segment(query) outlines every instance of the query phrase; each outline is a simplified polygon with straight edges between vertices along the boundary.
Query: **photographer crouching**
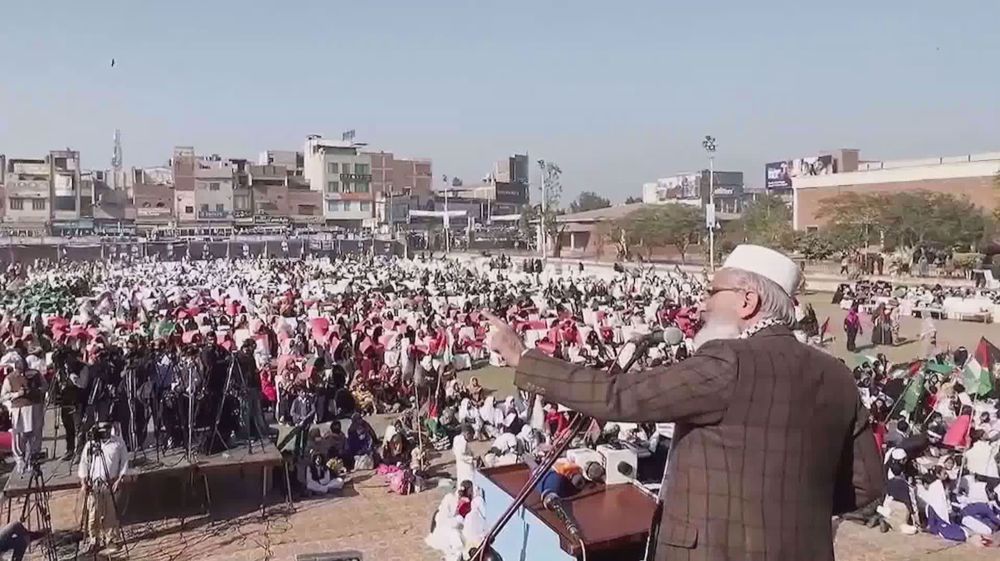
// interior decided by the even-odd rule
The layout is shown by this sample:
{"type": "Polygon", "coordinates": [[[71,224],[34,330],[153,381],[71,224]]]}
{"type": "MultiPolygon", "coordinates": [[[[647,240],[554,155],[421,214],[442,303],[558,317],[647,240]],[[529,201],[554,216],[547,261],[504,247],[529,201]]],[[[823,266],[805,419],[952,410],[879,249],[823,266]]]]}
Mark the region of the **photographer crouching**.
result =
{"type": "Polygon", "coordinates": [[[119,521],[115,496],[121,481],[127,470],[127,452],[124,440],[112,431],[112,424],[108,422],[101,422],[94,426],[84,447],[78,470],[78,476],[81,480],[81,490],[84,508],[82,525],[87,539],[87,549],[107,546],[112,550],[118,549],[114,544],[114,533],[119,530],[119,521]]]}

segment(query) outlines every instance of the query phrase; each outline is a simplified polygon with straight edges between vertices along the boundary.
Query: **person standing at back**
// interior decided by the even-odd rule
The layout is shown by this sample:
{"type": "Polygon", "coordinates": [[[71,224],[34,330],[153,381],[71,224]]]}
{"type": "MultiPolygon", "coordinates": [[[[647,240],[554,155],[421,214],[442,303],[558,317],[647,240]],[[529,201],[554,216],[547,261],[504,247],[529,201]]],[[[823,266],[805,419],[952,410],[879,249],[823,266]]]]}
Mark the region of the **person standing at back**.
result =
{"type": "Polygon", "coordinates": [[[492,346],[516,369],[515,385],[602,421],[675,422],[675,431],[661,495],[663,510],[656,539],[656,561],[713,560],[821,561],[834,559],[831,517],[872,504],[884,495],[885,474],[868,419],[850,371],[836,358],[795,340],[790,329],[795,321],[792,298],[802,278],[798,266],[784,255],[761,246],[743,245],[736,248],[715,275],[700,309],[704,325],[695,337],[696,353],[677,365],[612,376],[603,371],[562,362],[525,347],[516,333],[496,317],[489,317],[496,330],[492,346]]]}

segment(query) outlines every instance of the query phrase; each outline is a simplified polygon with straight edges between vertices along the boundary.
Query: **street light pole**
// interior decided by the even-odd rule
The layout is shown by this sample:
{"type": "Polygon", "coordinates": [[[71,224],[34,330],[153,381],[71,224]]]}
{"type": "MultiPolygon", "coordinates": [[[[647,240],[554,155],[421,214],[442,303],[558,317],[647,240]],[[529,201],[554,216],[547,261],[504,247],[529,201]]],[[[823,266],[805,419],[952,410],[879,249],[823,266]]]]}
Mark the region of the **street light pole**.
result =
{"type": "Polygon", "coordinates": [[[547,203],[545,177],[545,164],[544,160],[539,159],[538,162],[540,169],[540,189],[541,195],[540,232],[539,247],[543,264],[547,264],[547,236],[545,219],[546,215],[547,203]]]}
{"type": "Polygon", "coordinates": [[[445,238],[445,245],[446,253],[450,253],[450,222],[449,207],[448,203],[449,199],[448,181],[448,177],[444,174],[443,179],[445,186],[444,216],[443,222],[445,238]]]}
{"type": "Polygon", "coordinates": [[[714,137],[706,134],[702,144],[709,156],[709,201],[706,210],[706,225],[709,229],[710,271],[715,272],[715,228],[716,222],[714,200],[714,154],[716,150],[716,142],[714,137]]]}

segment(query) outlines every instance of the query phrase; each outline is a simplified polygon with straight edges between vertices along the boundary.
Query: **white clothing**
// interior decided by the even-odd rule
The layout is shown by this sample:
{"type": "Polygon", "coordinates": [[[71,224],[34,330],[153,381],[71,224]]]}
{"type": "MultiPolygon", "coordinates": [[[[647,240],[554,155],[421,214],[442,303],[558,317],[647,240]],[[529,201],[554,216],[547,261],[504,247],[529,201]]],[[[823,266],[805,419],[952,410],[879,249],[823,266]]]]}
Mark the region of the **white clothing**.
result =
{"type": "Polygon", "coordinates": [[[454,438],[452,449],[454,455],[456,468],[456,481],[458,485],[463,481],[472,481],[474,472],[473,461],[473,457],[470,453],[468,443],[463,435],[459,434],[454,438]]]}
{"type": "Polygon", "coordinates": [[[1000,448],[1000,442],[990,442],[983,440],[979,440],[972,445],[965,453],[967,467],[970,473],[978,474],[983,476],[995,478],[1000,477],[1000,470],[995,459],[997,453],[1000,448]]]}
{"type": "Polygon", "coordinates": [[[85,444],[78,469],[78,477],[84,481],[89,475],[90,481],[102,481],[112,484],[123,477],[127,470],[127,452],[125,442],[120,436],[113,435],[108,439],[100,442],[99,447],[94,451],[94,444],[91,440],[85,444]]]}
{"type": "Polygon", "coordinates": [[[323,474],[318,480],[313,478],[312,469],[307,467],[307,489],[314,493],[325,494],[330,491],[334,491],[342,489],[345,481],[341,478],[332,476],[329,470],[324,470],[323,474]]]}

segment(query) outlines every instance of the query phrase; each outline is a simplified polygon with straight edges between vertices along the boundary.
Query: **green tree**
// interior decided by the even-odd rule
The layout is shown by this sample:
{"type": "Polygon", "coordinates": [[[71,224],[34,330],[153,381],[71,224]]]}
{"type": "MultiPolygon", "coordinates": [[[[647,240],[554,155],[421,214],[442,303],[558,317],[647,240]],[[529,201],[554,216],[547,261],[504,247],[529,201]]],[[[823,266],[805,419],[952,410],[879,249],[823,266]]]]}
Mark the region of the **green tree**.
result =
{"type": "Polygon", "coordinates": [[[569,210],[570,213],[575,213],[606,208],[612,206],[609,199],[602,197],[591,191],[584,191],[578,196],[576,200],[570,203],[569,210]]]}
{"type": "MultiPolygon", "coordinates": [[[[542,171],[543,177],[545,202],[544,221],[545,228],[548,239],[548,245],[553,251],[553,255],[558,257],[560,253],[560,246],[559,239],[566,226],[557,223],[557,216],[562,214],[559,206],[562,192],[561,175],[561,168],[553,162],[538,160],[539,165],[542,171]]],[[[537,240],[537,233],[543,219],[542,205],[540,203],[533,205],[529,205],[522,211],[520,226],[525,237],[530,240],[537,240]]]]}
{"type": "Polygon", "coordinates": [[[617,223],[617,228],[625,233],[628,243],[638,244],[647,249],[647,255],[651,255],[653,249],[671,245],[676,248],[683,262],[686,258],[687,250],[690,244],[697,240],[704,226],[704,219],[700,208],[682,204],[665,204],[654,206],[645,206],[630,213],[617,223]]]}
{"type": "Polygon", "coordinates": [[[624,204],[627,204],[625,205],[631,204],[642,203],[642,198],[633,196],[629,196],[625,199],[624,204]]]}
{"type": "Polygon", "coordinates": [[[906,249],[927,245],[949,248],[971,248],[980,243],[989,231],[988,221],[982,210],[966,199],[949,194],[926,191],[911,191],[889,194],[867,193],[847,193],[822,200],[820,204],[820,213],[827,217],[830,225],[843,229],[853,228],[862,231],[864,247],[877,242],[893,248],[906,249]]]}
{"type": "Polygon", "coordinates": [[[792,212],[788,205],[779,197],[772,195],[765,195],[752,202],[744,211],[741,217],[731,228],[745,242],[777,248],[790,248],[794,241],[794,234],[792,228],[792,212]]]}

